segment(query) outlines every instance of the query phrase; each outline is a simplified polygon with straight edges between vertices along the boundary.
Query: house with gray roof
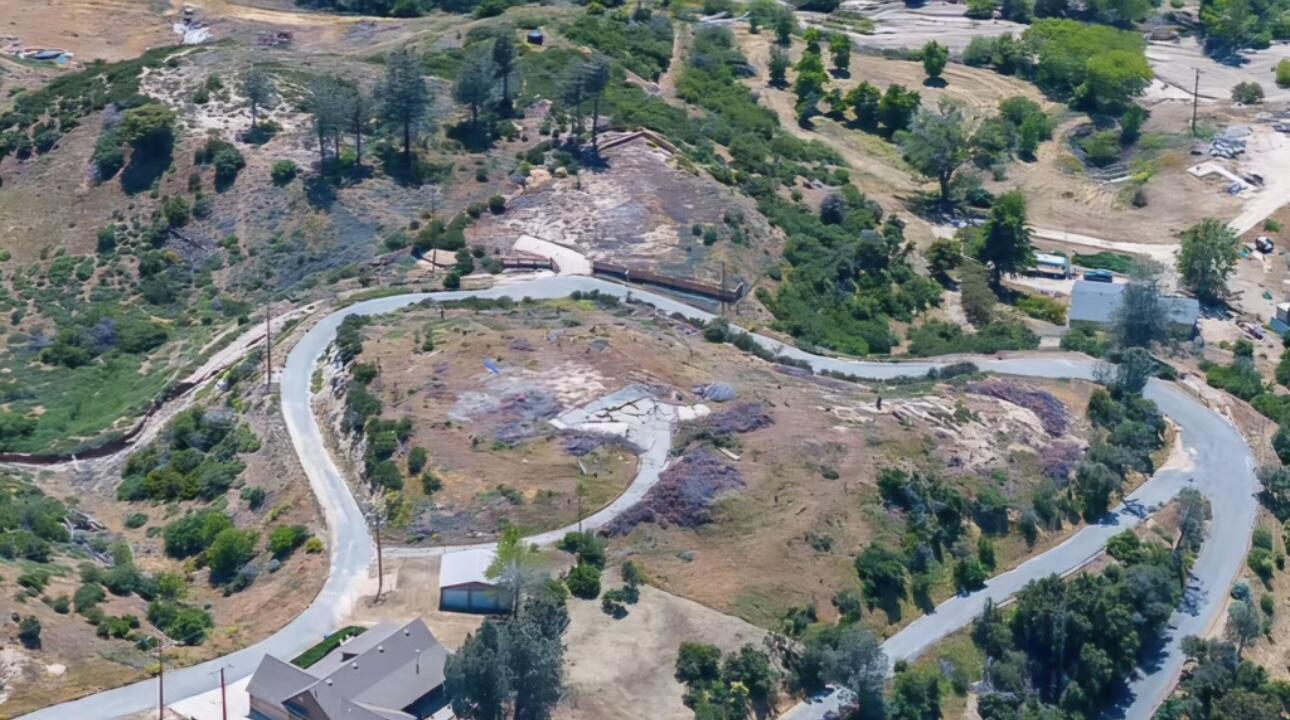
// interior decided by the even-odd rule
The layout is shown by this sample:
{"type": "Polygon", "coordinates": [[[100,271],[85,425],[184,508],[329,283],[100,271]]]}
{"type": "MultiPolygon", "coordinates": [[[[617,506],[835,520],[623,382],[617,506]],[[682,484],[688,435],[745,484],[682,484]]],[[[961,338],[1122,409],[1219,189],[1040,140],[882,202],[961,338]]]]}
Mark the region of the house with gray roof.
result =
{"type": "MultiPolygon", "coordinates": [[[[1074,285],[1068,319],[1070,327],[1083,326],[1105,330],[1112,326],[1123,302],[1123,295],[1126,285],[1078,280],[1074,285]]],[[[1195,299],[1186,297],[1162,295],[1159,300],[1165,314],[1171,333],[1183,339],[1189,339],[1195,336],[1200,312],[1199,302],[1195,299]]]]}
{"type": "Polygon", "coordinates": [[[449,653],[419,618],[405,625],[383,623],[349,640],[308,668],[302,668],[267,654],[251,678],[248,688],[251,720],[414,720],[453,718],[444,689],[444,667],[449,653]]]}

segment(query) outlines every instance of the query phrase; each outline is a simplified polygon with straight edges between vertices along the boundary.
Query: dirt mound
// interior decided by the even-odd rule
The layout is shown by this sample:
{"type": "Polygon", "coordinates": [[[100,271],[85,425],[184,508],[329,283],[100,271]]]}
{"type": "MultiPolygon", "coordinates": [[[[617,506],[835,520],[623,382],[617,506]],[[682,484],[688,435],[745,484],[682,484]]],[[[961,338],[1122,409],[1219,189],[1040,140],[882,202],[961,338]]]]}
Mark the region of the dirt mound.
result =
{"type": "Polygon", "coordinates": [[[1064,434],[1069,424],[1069,416],[1063,403],[1050,393],[1003,381],[994,379],[972,384],[967,387],[969,392],[1002,400],[1032,411],[1040,420],[1046,433],[1055,437],[1064,434]]]}
{"type": "Polygon", "coordinates": [[[747,433],[771,425],[774,421],[762,402],[746,402],[731,407],[719,413],[715,413],[707,418],[704,422],[708,427],[720,433],[747,433]]]}
{"type": "Polygon", "coordinates": [[[717,496],[725,492],[743,489],[745,483],[735,468],[707,449],[699,448],[688,453],[662,473],[660,480],[641,501],[627,510],[604,529],[604,533],[612,537],[628,534],[636,525],[645,522],[654,522],[665,528],[672,524],[691,528],[711,522],[710,509],[717,496]]]}

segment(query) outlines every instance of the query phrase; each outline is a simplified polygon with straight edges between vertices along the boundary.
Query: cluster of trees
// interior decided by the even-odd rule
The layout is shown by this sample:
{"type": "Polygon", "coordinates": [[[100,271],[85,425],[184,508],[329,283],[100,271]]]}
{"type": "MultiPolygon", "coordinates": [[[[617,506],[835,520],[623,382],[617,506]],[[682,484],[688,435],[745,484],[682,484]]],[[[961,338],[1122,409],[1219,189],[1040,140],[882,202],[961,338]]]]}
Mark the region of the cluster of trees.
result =
{"type": "Polygon", "coordinates": [[[1199,11],[1200,28],[1205,38],[1206,51],[1218,57],[1230,56],[1248,48],[1260,49],[1267,48],[1274,41],[1284,41],[1290,38],[1290,18],[1287,14],[1287,6],[1280,2],[1237,0],[1202,0],[1199,11]]]}
{"type": "Polygon", "coordinates": [[[37,487],[21,479],[9,477],[3,480],[3,490],[0,494],[0,557],[9,560],[26,560],[43,564],[50,560],[53,544],[69,542],[70,535],[64,524],[67,509],[61,501],[44,495],[37,487]]]}
{"type": "Polygon", "coordinates": [[[1018,38],[1008,33],[996,38],[975,37],[964,51],[963,62],[976,66],[991,66],[1001,73],[1019,75],[1032,80],[1049,96],[1068,103],[1074,108],[1101,115],[1119,116],[1129,109],[1148,86],[1153,76],[1145,57],[1145,42],[1141,34],[1102,25],[1091,25],[1068,19],[1044,19],[1036,22],[1018,38]]]}
{"type": "MultiPolygon", "coordinates": [[[[230,517],[221,511],[213,509],[206,509],[190,513],[166,525],[163,529],[166,553],[177,559],[196,557],[209,568],[212,584],[225,584],[244,570],[257,553],[258,533],[253,530],[240,530],[235,528],[230,517]]],[[[241,583],[249,584],[255,577],[241,579],[241,583]]]]}
{"type": "Polygon", "coordinates": [[[1124,561],[1113,564],[1100,574],[1084,574],[1068,582],[1055,575],[1029,584],[1016,596],[1015,604],[1007,613],[989,603],[971,631],[974,641],[988,657],[984,691],[980,696],[978,709],[983,720],[1018,720],[1024,717],[1101,718],[1163,630],[1181,597],[1186,577],[1181,551],[1158,542],[1138,543],[1124,561]]]}
{"type": "MultiPolygon", "coordinates": [[[[891,619],[900,618],[900,601],[911,596],[916,606],[926,612],[934,607],[934,595],[946,574],[957,592],[969,592],[981,588],[996,564],[992,538],[1008,535],[1010,528],[1008,500],[992,488],[971,499],[958,489],[940,479],[888,468],[879,473],[879,491],[885,507],[903,513],[906,525],[898,551],[881,544],[871,544],[855,558],[855,566],[860,579],[861,598],[868,606],[882,608],[891,619]],[[975,543],[970,541],[969,524],[978,527],[980,535],[975,543]]],[[[846,597],[837,599],[840,608],[847,606],[846,597]]]]}
{"type": "Polygon", "coordinates": [[[107,601],[108,594],[124,597],[134,595],[149,602],[149,621],[174,640],[187,645],[201,645],[206,638],[206,632],[214,625],[208,611],[183,603],[189,582],[183,575],[165,571],[153,574],[146,573],[136,567],[128,542],[120,541],[110,546],[111,566],[104,568],[90,562],[82,563],[79,570],[80,582],[70,601],[76,612],[97,628],[98,636],[129,640],[145,650],[155,646],[156,638],[140,631],[138,619],[133,616],[107,616],[100,605],[107,601]]]}
{"type": "Polygon", "coordinates": [[[260,446],[259,440],[245,423],[239,423],[230,411],[209,409],[197,406],[178,414],[168,425],[160,438],[143,449],[130,454],[122,471],[122,480],[117,489],[117,498],[126,501],[171,501],[200,499],[210,501],[222,496],[233,484],[246,467],[237,456],[257,451],[260,446]]]}
{"type": "Polygon", "coordinates": [[[445,688],[457,717],[475,720],[499,720],[507,716],[524,720],[541,720],[548,718],[562,695],[564,679],[564,646],[562,639],[569,622],[564,595],[545,589],[527,597],[511,616],[501,620],[487,619],[477,632],[469,635],[459,651],[449,657],[445,669],[445,688]]]}
{"type": "Polygon", "coordinates": [[[1155,371],[1155,361],[1142,349],[1133,349],[1124,353],[1109,388],[1099,388],[1090,396],[1088,415],[1096,433],[1084,461],[1078,466],[1070,491],[1081,515],[1091,522],[1103,516],[1123,486],[1126,474],[1130,472],[1150,473],[1155,469],[1151,454],[1163,446],[1164,419],[1155,404],[1141,395],[1147,380],[1155,371]]]}
{"type": "Polygon", "coordinates": [[[685,704],[694,710],[696,720],[743,720],[753,717],[767,717],[774,709],[773,703],[779,682],[778,674],[767,653],[749,644],[724,656],[718,646],[684,641],[680,647],[675,669],[675,678],[686,686],[685,704]]]}
{"type": "Polygon", "coordinates": [[[1075,2],[1071,0],[969,0],[967,14],[972,17],[990,18],[996,10],[1005,19],[1025,24],[1043,18],[1079,20],[1130,29],[1151,15],[1155,6],[1150,0],[1093,0],[1089,2],[1075,2]]]}
{"type": "Polygon", "coordinates": [[[1241,718],[1245,720],[1278,720],[1290,712],[1290,684],[1269,678],[1265,668],[1242,658],[1238,644],[1227,640],[1210,640],[1188,637],[1183,640],[1182,650],[1195,661],[1195,668],[1180,681],[1177,692],[1164,703],[1154,716],[1159,720],[1221,720],[1225,718],[1241,718]]]}
{"type": "MultiPolygon", "coordinates": [[[[902,150],[906,161],[921,174],[937,182],[939,201],[944,204],[952,203],[955,177],[970,160],[979,168],[999,167],[1016,155],[1032,160],[1040,143],[1051,138],[1052,122],[1037,104],[1023,97],[1013,97],[1000,102],[1000,115],[982,121],[973,129],[958,104],[944,99],[936,111],[921,109],[914,116],[907,129],[899,131],[894,135],[902,150]]],[[[1024,214],[1024,200],[1021,209],[1024,214]]]]}
{"type": "MultiPolygon", "coordinates": [[[[411,419],[406,417],[396,420],[382,419],[383,402],[368,387],[379,374],[379,367],[369,363],[355,363],[350,369],[351,381],[346,390],[342,422],[347,431],[362,434],[366,440],[364,459],[364,477],[373,487],[393,491],[403,491],[405,480],[404,471],[394,457],[402,451],[407,453],[406,467],[409,476],[420,477],[422,487],[430,494],[438,488],[439,480],[427,466],[427,453],[423,447],[406,447],[413,428],[411,419]]],[[[362,351],[362,328],[367,322],[366,318],[354,315],[345,318],[338,329],[336,340],[337,355],[342,362],[351,363],[362,351]]]]}
{"type": "Polygon", "coordinates": [[[745,191],[759,199],[771,196],[775,184],[792,185],[799,176],[825,182],[831,185],[844,185],[848,178],[844,170],[834,168],[843,164],[838,155],[822,143],[801,141],[781,129],[773,111],[760,105],[747,86],[740,81],[749,64],[740,52],[728,27],[705,26],[696,30],[690,56],[677,81],[677,94],[684,100],[707,111],[709,116],[701,129],[708,140],[728,147],[733,160],[729,168],[714,167],[714,177],[731,184],[741,183],[745,191]]]}
{"type": "Polygon", "coordinates": [[[589,12],[580,15],[563,33],[569,40],[588,46],[619,62],[628,70],[646,79],[655,80],[669,67],[673,46],[673,29],[671,21],[666,15],[654,13],[643,4],[637,4],[633,12],[629,13],[624,9],[604,14],[589,12]]]}
{"type": "Polygon", "coordinates": [[[169,336],[165,326],[153,321],[141,314],[116,310],[97,304],[62,326],[50,345],[40,351],[39,358],[43,364],[75,368],[90,364],[103,355],[113,353],[132,355],[144,355],[159,347],[169,336]]]}
{"type": "Polygon", "coordinates": [[[888,319],[907,321],[940,301],[941,286],[916,271],[911,261],[912,249],[903,237],[903,223],[894,216],[883,221],[881,209],[848,185],[837,195],[825,200],[818,215],[780,198],[763,198],[759,203],[764,213],[789,236],[784,257],[792,267],[775,294],[759,291],[758,297],[775,315],[777,328],[794,336],[801,344],[821,346],[859,355],[889,352],[895,343],[888,319]]]}

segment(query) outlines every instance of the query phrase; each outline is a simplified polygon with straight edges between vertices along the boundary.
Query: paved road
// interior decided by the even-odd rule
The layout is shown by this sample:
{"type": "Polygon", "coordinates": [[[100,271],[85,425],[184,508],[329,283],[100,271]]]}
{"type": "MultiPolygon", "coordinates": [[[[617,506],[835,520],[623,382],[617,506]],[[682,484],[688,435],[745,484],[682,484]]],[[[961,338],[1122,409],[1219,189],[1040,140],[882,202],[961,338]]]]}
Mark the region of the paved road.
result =
{"type": "MultiPolygon", "coordinates": [[[[303,613],[271,638],[223,658],[167,674],[167,698],[174,702],[215,688],[215,671],[223,665],[230,681],[249,675],[265,653],[291,658],[335,627],[349,611],[374,559],[374,547],[359,507],[327,451],[310,403],[311,374],[345,316],[384,314],[426,299],[449,301],[470,297],[557,298],[578,290],[592,290],[645,301],[662,311],[707,321],[712,315],[672,298],[585,277],[548,277],[477,292],[462,291],[397,296],[361,302],[322,319],[292,349],[282,376],[281,398],[288,431],[332,533],[331,571],[321,593],[303,613]]],[[[1178,645],[1183,636],[1202,632],[1218,617],[1226,591],[1243,565],[1256,510],[1254,465],[1248,449],[1234,428],[1174,385],[1153,381],[1145,391],[1181,429],[1181,442],[1195,460],[1194,471],[1160,471],[1129,497],[1147,506],[1162,504],[1194,478],[1213,506],[1214,520],[1193,571],[1189,611],[1175,614],[1166,654],[1155,673],[1132,683],[1136,696],[1128,717],[1147,720],[1156,704],[1166,696],[1183,661],[1178,645]]],[[[885,646],[892,658],[911,657],[973,620],[987,597],[1003,599],[1034,578],[1070,571],[1098,552],[1110,535],[1140,521],[1132,514],[1116,513],[1115,522],[1087,528],[1058,547],[992,580],[983,591],[950,600],[888,640],[885,646]]],[[[28,720],[115,719],[147,709],[156,702],[156,683],[145,681],[23,715],[28,720]]],[[[807,362],[817,371],[833,370],[878,380],[922,374],[951,360],[892,363],[866,362],[814,356],[769,338],[758,340],[772,351],[807,362]]],[[[1055,355],[1044,357],[991,358],[975,360],[986,371],[1036,377],[1092,379],[1096,361],[1083,357],[1055,355]]],[[[628,491],[634,500],[662,469],[668,443],[660,443],[643,454],[641,474],[628,491]]],[[[820,717],[830,708],[827,702],[796,706],[788,715],[795,720],[820,717]]],[[[601,522],[631,504],[622,497],[595,517],[601,522]]],[[[538,538],[549,541],[559,536],[549,533],[538,538]]]]}

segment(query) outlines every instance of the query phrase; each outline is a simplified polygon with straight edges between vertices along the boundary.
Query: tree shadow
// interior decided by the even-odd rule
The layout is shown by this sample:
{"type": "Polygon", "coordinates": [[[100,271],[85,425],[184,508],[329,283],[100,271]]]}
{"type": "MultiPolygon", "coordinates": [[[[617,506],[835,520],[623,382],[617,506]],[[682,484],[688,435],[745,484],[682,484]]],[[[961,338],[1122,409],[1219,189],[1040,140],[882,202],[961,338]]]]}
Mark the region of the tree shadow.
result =
{"type": "Polygon", "coordinates": [[[916,607],[925,614],[931,614],[935,609],[935,604],[930,595],[927,588],[918,587],[913,590],[912,599],[916,607]]]}
{"type": "Polygon", "coordinates": [[[173,160],[173,142],[168,141],[162,145],[148,146],[133,149],[130,160],[120,173],[120,180],[123,191],[130,196],[151,189],[170,167],[173,160]]]}
{"type": "Polygon", "coordinates": [[[493,131],[493,124],[482,118],[478,122],[473,122],[466,120],[449,126],[446,132],[447,137],[458,142],[467,150],[473,152],[484,152],[492,148],[496,140],[496,135],[493,131]]]}
{"type": "Polygon", "coordinates": [[[870,610],[877,609],[883,611],[887,618],[889,624],[900,623],[903,613],[901,605],[901,600],[903,596],[893,592],[888,592],[876,598],[870,598],[867,604],[870,610]]]}
{"type": "Polygon", "coordinates": [[[944,78],[938,77],[928,77],[922,83],[924,87],[939,89],[947,87],[948,83],[944,78]]]}
{"type": "Polygon", "coordinates": [[[836,79],[848,79],[852,76],[848,69],[834,68],[828,71],[832,77],[836,79]]]}
{"type": "Polygon", "coordinates": [[[305,197],[312,207],[322,210],[329,210],[337,198],[335,187],[323,174],[312,174],[304,180],[305,197]]]}

